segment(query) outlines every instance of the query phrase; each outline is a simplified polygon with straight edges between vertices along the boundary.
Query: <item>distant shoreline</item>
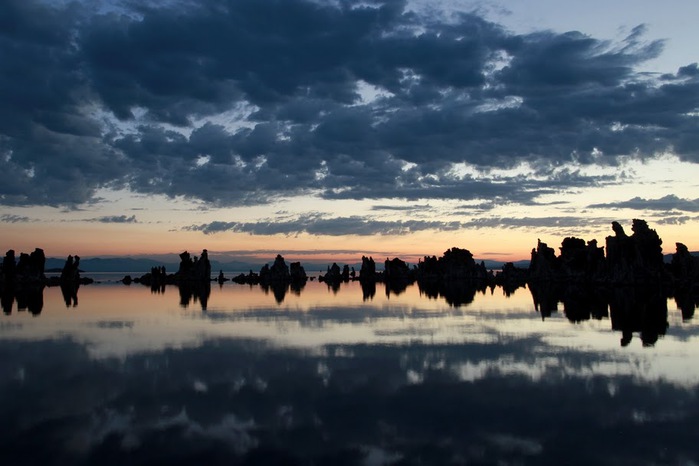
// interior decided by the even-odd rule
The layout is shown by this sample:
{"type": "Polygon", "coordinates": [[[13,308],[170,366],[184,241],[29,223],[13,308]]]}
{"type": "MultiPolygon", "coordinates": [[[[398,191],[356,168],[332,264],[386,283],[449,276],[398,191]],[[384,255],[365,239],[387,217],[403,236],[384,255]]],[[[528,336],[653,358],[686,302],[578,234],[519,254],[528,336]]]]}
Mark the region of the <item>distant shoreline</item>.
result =
{"type": "MultiPolygon", "coordinates": [[[[119,258],[82,258],[80,264],[80,274],[108,273],[140,274],[150,272],[152,267],[165,266],[168,271],[174,272],[178,269],[179,263],[171,262],[161,262],[151,259],[138,259],[129,257],[119,258]]],[[[266,264],[271,264],[275,258],[271,257],[269,261],[256,263],[230,262],[223,262],[211,259],[212,273],[223,270],[225,274],[240,273],[247,273],[251,270],[258,271],[266,264]]],[[[341,266],[347,265],[355,268],[358,272],[361,267],[361,260],[353,262],[330,261],[325,264],[311,263],[302,263],[307,272],[312,274],[325,272],[327,268],[336,262],[341,266]]],[[[46,259],[46,273],[60,273],[66,258],[51,257],[46,259]]],[[[500,270],[507,261],[481,260],[475,259],[476,263],[484,262],[487,269],[500,270]]],[[[514,261],[515,266],[526,269],[529,265],[529,260],[514,261]]]]}

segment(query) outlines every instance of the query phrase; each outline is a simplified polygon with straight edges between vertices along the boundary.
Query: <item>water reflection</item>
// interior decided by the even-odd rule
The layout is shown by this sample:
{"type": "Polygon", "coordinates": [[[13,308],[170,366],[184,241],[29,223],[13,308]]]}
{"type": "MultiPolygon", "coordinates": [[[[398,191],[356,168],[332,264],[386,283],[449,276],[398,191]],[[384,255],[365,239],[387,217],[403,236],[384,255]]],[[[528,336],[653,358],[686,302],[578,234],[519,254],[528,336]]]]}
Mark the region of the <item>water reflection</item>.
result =
{"type": "MultiPolygon", "coordinates": [[[[634,333],[639,333],[643,346],[654,346],[660,336],[665,335],[668,327],[668,315],[667,298],[661,288],[652,286],[640,287],[629,286],[608,288],[600,287],[586,287],[575,285],[565,285],[547,282],[530,285],[531,292],[535,308],[541,315],[542,319],[548,318],[558,310],[558,302],[562,303],[565,316],[574,324],[592,319],[601,320],[611,317],[611,326],[613,330],[621,332],[621,346],[627,346],[632,340],[634,333]]],[[[694,303],[687,303],[682,311],[683,320],[686,320],[687,308],[693,308],[694,303]]]]}
{"type": "MultiPolygon", "coordinates": [[[[192,281],[181,282],[178,286],[179,291],[180,303],[180,307],[187,308],[190,304],[199,302],[203,311],[207,310],[208,303],[211,292],[211,286],[210,282],[192,281]]],[[[164,288],[162,292],[164,294],[164,288]]]]}
{"type": "Polygon", "coordinates": [[[610,301],[612,328],[622,332],[621,345],[626,346],[632,341],[634,331],[639,333],[643,346],[654,346],[660,335],[665,335],[668,325],[667,319],[668,315],[667,299],[650,286],[645,288],[622,288],[614,289],[610,301]]]}
{"type": "MultiPolygon", "coordinates": [[[[531,365],[537,359],[527,348],[547,349],[541,340],[530,338],[511,342],[385,345],[325,345],[313,351],[277,346],[264,341],[245,339],[209,339],[196,346],[133,354],[121,359],[92,360],[85,345],[66,338],[48,341],[26,342],[1,341],[0,414],[0,460],[5,464],[241,464],[246,465],[301,464],[690,464],[696,453],[696,427],[699,423],[699,402],[695,390],[662,381],[651,383],[629,376],[565,372],[565,368],[580,362],[580,355],[571,350],[558,352],[538,378],[511,372],[506,366],[531,365]],[[474,374],[482,361],[503,362],[479,374],[474,374]]],[[[614,362],[608,357],[595,362],[614,362]]]]}
{"type": "Polygon", "coordinates": [[[674,298],[678,308],[681,309],[683,320],[688,321],[694,317],[695,310],[699,305],[699,289],[688,286],[683,286],[676,289],[674,293],[674,298]]]}
{"type": "Polygon", "coordinates": [[[267,294],[271,291],[274,297],[275,301],[279,304],[283,302],[287,292],[289,288],[289,284],[280,282],[275,282],[267,284],[261,284],[259,285],[265,294],[267,294]]]}
{"type": "Polygon", "coordinates": [[[361,280],[360,283],[362,291],[362,297],[363,301],[369,301],[373,300],[373,299],[376,294],[376,282],[373,280],[361,280]]]}
{"type": "Polygon", "coordinates": [[[93,285],[80,287],[80,305],[76,307],[78,289],[46,288],[36,296],[3,293],[3,306],[39,309],[40,319],[20,312],[0,320],[0,464],[8,464],[318,464],[685,464],[696,455],[696,437],[699,420],[698,326],[679,305],[689,299],[676,294],[677,310],[668,307],[668,299],[651,288],[603,290],[558,287],[509,290],[466,286],[410,286],[399,289],[350,281],[337,288],[313,281],[300,288],[233,284],[180,286],[177,293],[145,286],[93,285]],[[594,449],[580,441],[595,436],[594,449]]]}
{"type": "Polygon", "coordinates": [[[7,286],[3,288],[0,299],[4,315],[12,315],[14,304],[16,302],[18,312],[27,311],[34,316],[38,316],[42,311],[44,306],[43,295],[44,285],[31,286],[11,287],[7,286]]]}
{"type": "Polygon", "coordinates": [[[484,282],[464,281],[440,281],[419,281],[418,285],[420,292],[429,298],[434,299],[443,298],[450,305],[456,307],[465,306],[473,302],[477,291],[485,292],[486,286],[484,282]]]}
{"type": "Polygon", "coordinates": [[[76,307],[78,304],[78,297],[77,297],[79,286],[80,286],[78,282],[64,282],[60,284],[60,287],[62,294],[66,307],[76,307]]]}
{"type": "MultiPolygon", "coordinates": [[[[216,312],[222,307],[245,308],[250,297],[256,306],[266,306],[261,297],[272,296],[277,306],[288,305],[310,307],[322,304],[319,300],[321,290],[328,290],[322,302],[336,307],[344,302],[365,306],[383,306],[388,302],[403,302],[414,308],[424,308],[426,302],[444,303],[448,308],[468,310],[478,296],[495,295],[505,303],[517,293],[523,297],[525,290],[488,287],[478,282],[419,281],[416,285],[378,283],[384,288],[384,298],[377,299],[377,283],[373,281],[350,281],[346,282],[273,283],[253,285],[219,284],[215,301],[216,312]]],[[[545,282],[530,284],[529,291],[534,310],[545,320],[557,314],[560,304],[566,320],[578,324],[592,320],[608,323],[608,328],[621,333],[620,344],[627,347],[633,340],[634,334],[638,335],[643,347],[654,346],[668,331],[668,299],[660,288],[648,287],[588,287],[545,282]]],[[[33,315],[40,315],[44,307],[44,287],[25,287],[14,289],[6,287],[2,293],[2,305],[5,315],[11,315],[16,301],[18,311],[28,310],[33,315]]],[[[183,282],[177,287],[180,307],[187,310],[193,305],[205,311],[209,310],[212,290],[210,282],[183,282]]],[[[674,300],[684,323],[692,319],[698,300],[692,293],[675,289],[674,300]]],[[[60,289],[65,307],[78,307],[78,284],[61,284],[60,289]]],[[[155,299],[167,300],[166,289],[175,285],[157,284],[149,288],[155,299]]],[[[87,288],[99,288],[101,285],[91,285],[87,288]]],[[[148,287],[134,286],[139,290],[148,287]]]]}

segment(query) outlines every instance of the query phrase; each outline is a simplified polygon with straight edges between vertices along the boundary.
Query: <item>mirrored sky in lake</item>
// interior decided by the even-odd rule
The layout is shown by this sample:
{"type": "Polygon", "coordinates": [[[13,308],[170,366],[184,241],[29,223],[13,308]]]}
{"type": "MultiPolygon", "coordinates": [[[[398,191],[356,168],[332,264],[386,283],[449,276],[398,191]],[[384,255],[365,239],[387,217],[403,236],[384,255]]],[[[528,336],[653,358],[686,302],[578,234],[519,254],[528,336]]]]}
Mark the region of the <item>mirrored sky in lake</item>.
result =
{"type": "MultiPolygon", "coordinates": [[[[397,294],[387,292],[381,283],[369,294],[355,281],[334,289],[314,280],[299,292],[264,290],[258,286],[213,283],[207,299],[199,290],[182,291],[172,285],[156,292],[140,285],[98,284],[81,287],[67,306],[60,288],[45,288],[41,313],[34,315],[15,306],[0,318],[0,458],[15,464],[130,464],[209,462],[213,464],[550,464],[594,462],[598,464],[694,464],[699,420],[699,327],[695,318],[684,318],[675,301],[669,299],[651,347],[642,344],[646,323],[621,331],[624,324],[612,308],[585,313],[565,302],[544,319],[529,290],[522,287],[507,297],[501,288],[462,294],[460,299],[433,295],[413,285],[397,294]],[[579,442],[591,442],[596,446],[582,449],[579,442]]],[[[637,296],[626,307],[642,312],[644,296],[637,296]]]]}

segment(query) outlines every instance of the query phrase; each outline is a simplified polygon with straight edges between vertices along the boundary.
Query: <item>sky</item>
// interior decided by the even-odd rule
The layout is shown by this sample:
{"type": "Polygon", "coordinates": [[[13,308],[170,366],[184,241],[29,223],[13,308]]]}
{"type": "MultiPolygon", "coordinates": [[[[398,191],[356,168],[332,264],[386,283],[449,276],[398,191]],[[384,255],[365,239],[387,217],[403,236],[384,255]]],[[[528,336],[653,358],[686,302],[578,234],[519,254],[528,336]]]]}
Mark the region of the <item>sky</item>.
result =
{"type": "Polygon", "coordinates": [[[454,247],[468,248],[478,259],[526,260],[539,239],[556,248],[566,235],[603,241],[617,220],[630,232],[632,218],[643,218],[664,238],[663,252],[674,253],[676,241],[699,251],[699,56],[698,2],[632,0],[573,2],[546,0],[473,1],[225,0],[3,0],[0,11],[0,247],[28,252],[41,246],[49,257],[166,254],[205,249],[219,258],[272,258],[279,252],[289,259],[355,261],[364,255],[412,260],[454,247]]]}

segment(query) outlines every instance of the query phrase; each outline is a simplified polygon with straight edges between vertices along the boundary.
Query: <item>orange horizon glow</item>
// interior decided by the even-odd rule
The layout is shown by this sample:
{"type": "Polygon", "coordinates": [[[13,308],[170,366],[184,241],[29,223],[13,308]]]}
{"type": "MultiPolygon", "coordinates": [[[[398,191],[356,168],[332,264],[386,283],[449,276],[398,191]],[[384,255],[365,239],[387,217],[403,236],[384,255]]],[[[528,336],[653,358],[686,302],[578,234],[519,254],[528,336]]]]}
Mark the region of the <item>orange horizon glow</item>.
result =
{"type": "MultiPolygon", "coordinates": [[[[4,252],[12,248],[18,256],[21,252],[30,252],[37,248],[43,249],[46,256],[60,258],[75,254],[85,258],[92,257],[119,256],[125,257],[140,256],[171,255],[176,259],[178,254],[185,250],[197,256],[206,248],[210,256],[269,262],[279,253],[288,261],[357,263],[363,255],[372,256],[376,262],[397,257],[407,262],[416,263],[425,256],[440,256],[448,249],[455,247],[469,250],[476,260],[516,261],[528,259],[539,238],[557,251],[565,235],[553,230],[544,236],[537,232],[487,229],[472,231],[442,232],[419,232],[408,235],[392,237],[383,236],[361,237],[315,236],[304,234],[293,236],[256,236],[238,233],[223,233],[207,235],[200,232],[180,231],[158,231],[138,225],[96,225],[60,224],[37,228],[11,224],[4,227],[2,246],[4,252]]],[[[688,230],[673,226],[652,226],[663,240],[663,254],[675,253],[675,242],[682,242],[692,251],[699,250],[699,241],[696,234],[689,238],[680,238],[688,230]]],[[[594,234],[575,235],[586,240],[597,239],[599,246],[605,246],[605,237],[613,233],[605,228],[594,234]]]]}

